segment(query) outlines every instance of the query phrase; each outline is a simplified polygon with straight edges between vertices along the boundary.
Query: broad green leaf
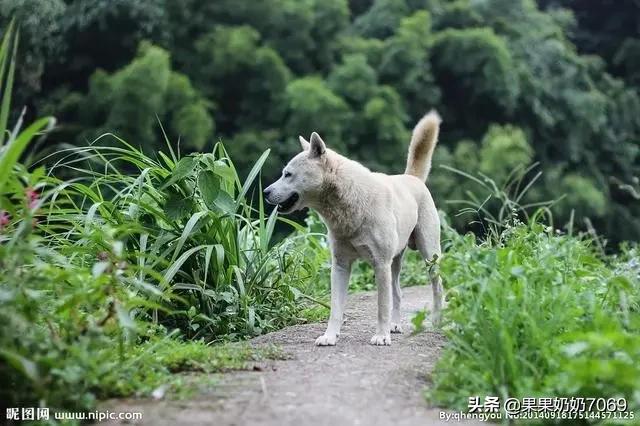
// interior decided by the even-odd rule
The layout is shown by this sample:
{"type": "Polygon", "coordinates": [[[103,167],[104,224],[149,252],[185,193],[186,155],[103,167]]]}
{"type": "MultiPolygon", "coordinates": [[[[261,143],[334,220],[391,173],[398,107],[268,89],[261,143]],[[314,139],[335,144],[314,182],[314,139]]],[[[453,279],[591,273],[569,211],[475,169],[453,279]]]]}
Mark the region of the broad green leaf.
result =
{"type": "Polygon", "coordinates": [[[161,186],[160,190],[164,190],[166,188],[183,179],[189,175],[194,170],[196,161],[194,157],[182,157],[176,165],[171,174],[169,180],[161,186]]]}
{"type": "Polygon", "coordinates": [[[164,206],[164,211],[167,217],[171,220],[176,221],[181,219],[187,216],[192,209],[193,203],[191,199],[185,197],[181,194],[176,192],[170,192],[164,206]]]}
{"type": "Polygon", "coordinates": [[[216,158],[214,154],[210,153],[206,153],[204,154],[200,154],[197,158],[202,166],[212,171],[216,170],[215,169],[216,158]]]}
{"type": "Polygon", "coordinates": [[[213,170],[214,173],[224,179],[227,183],[233,184],[235,180],[236,175],[233,169],[227,164],[221,160],[215,160],[215,166],[213,170]]]}
{"type": "Polygon", "coordinates": [[[198,187],[203,200],[206,206],[211,210],[215,210],[215,201],[220,191],[220,181],[219,177],[212,172],[208,170],[204,170],[199,173],[198,178],[198,187]]]}
{"type": "Polygon", "coordinates": [[[215,199],[213,203],[216,208],[221,211],[228,214],[233,214],[236,209],[236,205],[233,199],[228,193],[224,191],[220,191],[215,199]]]}

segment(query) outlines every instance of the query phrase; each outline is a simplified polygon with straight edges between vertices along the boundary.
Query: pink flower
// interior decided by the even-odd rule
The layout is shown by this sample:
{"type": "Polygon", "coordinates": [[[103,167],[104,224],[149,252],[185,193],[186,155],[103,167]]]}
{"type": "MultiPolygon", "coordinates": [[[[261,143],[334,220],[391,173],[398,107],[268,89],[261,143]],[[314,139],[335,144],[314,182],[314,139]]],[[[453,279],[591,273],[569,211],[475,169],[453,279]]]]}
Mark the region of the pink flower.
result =
{"type": "Polygon", "coordinates": [[[0,229],[2,229],[7,226],[10,222],[10,217],[7,211],[3,210],[1,211],[0,212],[0,229]]]}
{"type": "Polygon", "coordinates": [[[29,187],[30,188],[27,188],[25,194],[26,192],[27,201],[29,209],[35,209],[36,206],[39,199],[39,195],[33,188],[29,187]]]}

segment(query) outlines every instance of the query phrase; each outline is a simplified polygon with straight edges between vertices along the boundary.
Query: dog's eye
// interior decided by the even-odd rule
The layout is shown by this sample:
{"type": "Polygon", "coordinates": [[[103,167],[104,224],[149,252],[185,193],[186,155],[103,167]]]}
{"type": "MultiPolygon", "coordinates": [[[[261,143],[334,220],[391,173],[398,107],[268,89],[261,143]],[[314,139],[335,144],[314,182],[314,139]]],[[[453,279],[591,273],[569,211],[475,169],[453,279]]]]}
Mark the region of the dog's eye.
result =
{"type": "Polygon", "coordinates": [[[285,171],[284,173],[284,177],[287,178],[291,177],[292,175],[292,173],[288,171],[285,171]]]}

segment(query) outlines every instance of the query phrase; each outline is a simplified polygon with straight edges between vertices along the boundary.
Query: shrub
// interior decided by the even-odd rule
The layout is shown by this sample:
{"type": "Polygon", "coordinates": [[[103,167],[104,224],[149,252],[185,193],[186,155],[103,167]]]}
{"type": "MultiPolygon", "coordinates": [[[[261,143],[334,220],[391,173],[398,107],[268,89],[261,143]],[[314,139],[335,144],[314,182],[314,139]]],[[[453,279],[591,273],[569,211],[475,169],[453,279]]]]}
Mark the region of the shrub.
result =
{"type": "Polygon", "coordinates": [[[50,105],[50,109],[58,114],[62,113],[66,121],[72,121],[82,131],[68,135],[83,145],[89,140],[93,140],[107,129],[118,134],[140,146],[146,147],[148,152],[152,152],[160,146],[156,142],[160,133],[157,129],[158,118],[167,125],[167,133],[173,138],[181,140],[181,144],[192,150],[201,150],[210,140],[216,125],[210,114],[210,102],[206,101],[193,86],[188,77],[173,70],[169,53],[163,49],[144,41],[139,47],[137,56],[128,65],[110,74],[100,68],[90,76],[88,93],[84,95],[77,92],[65,93],[55,105],[50,105]]]}
{"type": "Polygon", "coordinates": [[[444,93],[443,100],[449,96],[460,98],[464,98],[466,102],[477,107],[483,107],[494,109],[497,104],[506,111],[512,110],[515,106],[520,90],[518,77],[514,60],[505,39],[498,35],[490,28],[466,28],[461,30],[455,29],[447,29],[439,33],[435,38],[433,48],[434,72],[438,81],[445,87],[452,87],[443,83],[449,79],[455,79],[462,84],[457,85],[456,92],[444,93]],[[476,76],[483,76],[479,80],[476,76]]]}
{"type": "Polygon", "coordinates": [[[80,178],[68,184],[56,181],[52,196],[57,200],[46,218],[47,238],[76,247],[81,246],[93,257],[103,254],[110,257],[115,254],[91,234],[100,229],[111,228],[122,243],[123,260],[139,269],[131,285],[152,288],[157,293],[152,302],[170,301],[150,312],[151,318],[171,328],[178,327],[189,338],[204,337],[208,340],[231,339],[254,335],[281,327],[295,320],[297,288],[315,274],[315,265],[306,261],[303,254],[292,249],[293,243],[285,241],[276,245],[271,241],[278,211],[266,214],[260,196],[257,210],[252,207],[248,194],[269,152],[264,153],[242,184],[223,146],[219,143],[212,153],[196,154],[180,158],[159,153],[159,159],[153,159],[120,140],[121,147],[95,146],[85,149],[71,149],[68,157],[55,170],[72,168],[80,178]],[[76,167],[79,154],[90,159],[85,168],[76,167]]]}
{"type": "Polygon", "coordinates": [[[118,138],[110,146],[63,149],[47,160],[58,160],[52,169],[27,167],[18,161],[30,141],[53,120],[45,118],[20,131],[21,119],[12,132],[6,131],[14,67],[15,42],[10,26],[0,45],[0,79],[2,98],[0,105],[0,380],[4,385],[0,397],[9,406],[43,406],[77,411],[91,409],[97,398],[150,393],[160,385],[177,385],[180,381],[169,373],[187,369],[210,371],[240,367],[255,355],[276,356],[272,350],[257,352],[246,347],[210,346],[205,341],[241,338],[293,322],[305,306],[295,303],[302,293],[297,288],[315,275],[316,264],[307,262],[288,243],[274,244],[270,241],[278,211],[266,215],[261,200],[256,210],[247,197],[268,152],[263,154],[243,184],[221,144],[213,152],[184,157],[159,153],[156,161],[118,138]],[[76,177],[68,181],[57,179],[54,173],[71,171],[76,177]],[[192,339],[184,343],[178,336],[192,339]]]}
{"type": "Polygon", "coordinates": [[[480,163],[479,170],[486,175],[489,176],[500,184],[504,184],[509,175],[514,169],[526,167],[531,164],[533,157],[533,150],[527,141],[523,131],[520,129],[509,125],[505,126],[492,125],[488,130],[483,139],[480,151],[480,163]]]}
{"type": "MultiPolygon", "coordinates": [[[[307,305],[297,302],[304,294],[297,289],[315,276],[318,263],[304,260],[313,246],[304,252],[296,252],[295,239],[273,245],[270,240],[277,216],[275,211],[267,217],[261,203],[256,213],[245,198],[268,152],[264,154],[242,186],[221,144],[214,152],[173,160],[161,153],[159,162],[124,144],[125,148],[97,147],[70,151],[73,155],[80,154],[86,169],[79,169],[77,159],[67,159],[61,164],[78,172],[81,177],[67,183],[46,175],[43,167],[30,172],[16,162],[4,180],[0,230],[0,379],[10,386],[0,396],[11,406],[44,404],[54,409],[90,409],[98,398],[149,393],[160,385],[180,383],[168,374],[184,369],[213,370],[235,368],[257,354],[253,351],[206,345],[205,341],[239,339],[294,322],[307,305]],[[139,173],[118,171],[117,165],[139,168],[139,173]],[[88,166],[102,164],[103,172],[95,172],[88,166]],[[192,340],[187,344],[175,339],[180,336],[192,340]]],[[[4,152],[11,152],[15,142],[12,138],[4,152]]]]}
{"type": "Polygon", "coordinates": [[[512,221],[497,238],[477,244],[473,235],[455,237],[440,266],[449,300],[445,315],[445,329],[449,342],[435,370],[430,397],[436,403],[463,409],[470,395],[496,395],[502,398],[541,396],[626,397],[631,410],[640,406],[637,390],[640,385],[640,369],[635,361],[640,355],[640,283],[637,272],[621,266],[627,264],[616,259],[602,259],[597,256],[589,241],[575,236],[557,234],[553,230],[536,223],[526,225],[512,221]]]}

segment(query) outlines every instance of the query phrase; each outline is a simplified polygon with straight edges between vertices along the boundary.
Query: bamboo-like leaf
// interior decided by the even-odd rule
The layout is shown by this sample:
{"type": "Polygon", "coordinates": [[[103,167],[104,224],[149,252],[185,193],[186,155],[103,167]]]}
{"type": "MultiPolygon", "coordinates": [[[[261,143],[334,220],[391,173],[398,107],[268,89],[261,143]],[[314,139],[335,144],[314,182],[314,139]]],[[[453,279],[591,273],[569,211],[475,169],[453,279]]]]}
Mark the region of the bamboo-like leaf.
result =
{"type": "Polygon", "coordinates": [[[243,200],[251,185],[262,168],[271,150],[267,149],[260,157],[256,162],[247,177],[240,193],[236,199],[236,208],[241,205],[241,201],[243,200]]]}
{"type": "Polygon", "coordinates": [[[190,249],[185,252],[174,262],[171,265],[165,272],[163,276],[163,279],[166,284],[170,283],[178,272],[186,260],[195,253],[210,246],[211,245],[200,245],[190,249]]]}
{"type": "Polygon", "coordinates": [[[18,42],[18,35],[13,36],[13,45],[10,53],[7,49],[12,38],[14,21],[12,20],[4,36],[2,44],[0,48],[0,92],[2,92],[2,97],[0,105],[0,149],[4,144],[4,139],[6,135],[8,118],[12,93],[15,70],[16,55],[18,42]],[[6,60],[9,55],[11,55],[6,81],[4,81],[4,69],[6,65],[6,60]]]}
{"type": "Polygon", "coordinates": [[[197,224],[200,219],[209,213],[206,211],[201,211],[193,214],[185,226],[183,231],[176,245],[171,261],[173,263],[182,249],[186,241],[191,235],[193,229],[197,224]]]}
{"type": "Polygon", "coordinates": [[[0,157],[0,193],[4,192],[4,187],[13,167],[26,147],[35,135],[53,121],[48,117],[37,120],[26,129],[14,140],[9,143],[4,149],[0,157]]]}
{"type": "Polygon", "coordinates": [[[278,217],[278,209],[274,208],[271,213],[267,221],[265,235],[261,236],[261,242],[263,245],[263,253],[267,253],[269,244],[275,227],[276,220],[278,217]]]}
{"type": "Polygon", "coordinates": [[[4,73],[8,55],[9,44],[11,39],[11,34],[13,34],[13,30],[16,20],[12,19],[9,24],[7,28],[0,44],[0,82],[4,81],[4,73]]]}
{"type": "Polygon", "coordinates": [[[487,189],[491,189],[487,184],[474,176],[460,170],[456,168],[448,166],[449,165],[440,165],[440,167],[462,176],[479,184],[487,189]]]}

